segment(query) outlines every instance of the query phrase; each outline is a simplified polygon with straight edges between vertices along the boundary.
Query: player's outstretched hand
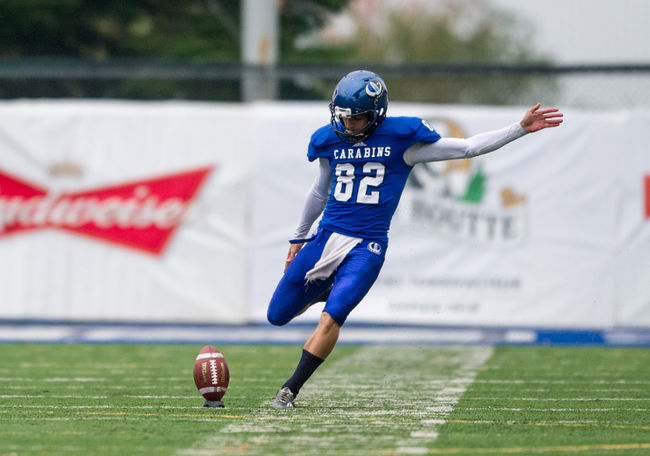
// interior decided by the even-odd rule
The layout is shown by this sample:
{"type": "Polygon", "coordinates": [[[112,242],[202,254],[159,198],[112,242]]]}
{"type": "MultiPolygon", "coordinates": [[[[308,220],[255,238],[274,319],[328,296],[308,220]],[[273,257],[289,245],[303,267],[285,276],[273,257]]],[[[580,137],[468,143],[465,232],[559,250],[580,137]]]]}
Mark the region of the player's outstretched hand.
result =
{"type": "Polygon", "coordinates": [[[538,103],[527,111],[520,123],[521,127],[527,132],[530,133],[538,131],[546,128],[559,126],[563,121],[563,114],[556,108],[540,109],[542,103],[538,103]]]}
{"type": "Polygon", "coordinates": [[[297,243],[299,244],[291,244],[288,252],[287,257],[285,264],[284,271],[286,272],[287,268],[303,245],[302,243],[297,243]]]}

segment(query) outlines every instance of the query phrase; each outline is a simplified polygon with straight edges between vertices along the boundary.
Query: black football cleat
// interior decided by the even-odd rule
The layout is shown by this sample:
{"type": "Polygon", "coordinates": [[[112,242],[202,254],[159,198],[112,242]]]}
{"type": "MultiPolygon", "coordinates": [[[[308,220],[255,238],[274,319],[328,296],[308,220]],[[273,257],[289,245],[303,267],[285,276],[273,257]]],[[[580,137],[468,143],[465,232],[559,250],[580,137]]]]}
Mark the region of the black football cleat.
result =
{"type": "Polygon", "coordinates": [[[294,408],[293,402],[296,396],[288,387],[282,387],[278,392],[274,400],[271,405],[271,407],[277,409],[281,409],[294,408]]]}

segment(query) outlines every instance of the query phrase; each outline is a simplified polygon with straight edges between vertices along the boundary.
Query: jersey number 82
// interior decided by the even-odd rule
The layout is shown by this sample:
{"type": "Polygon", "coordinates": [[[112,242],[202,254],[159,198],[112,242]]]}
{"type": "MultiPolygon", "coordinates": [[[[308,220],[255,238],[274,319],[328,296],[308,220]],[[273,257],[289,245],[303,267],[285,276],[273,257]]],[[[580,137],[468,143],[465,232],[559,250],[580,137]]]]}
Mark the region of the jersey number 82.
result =
{"type": "MultiPolygon", "coordinates": [[[[356,203],[365,204],[379,204],[379,191],[371,188],[380,186],[383,181],[385,174],[385,166],[379,162],[366,162],[362,168],[363,176],[359,182],[356,198],[356,203]]],[[[333,195],[336,200],[342,202],[348,202],[353,196],[355,172],[355,166],[351,163],[338,163],[335,168],[336,184],[333,195]]]]}

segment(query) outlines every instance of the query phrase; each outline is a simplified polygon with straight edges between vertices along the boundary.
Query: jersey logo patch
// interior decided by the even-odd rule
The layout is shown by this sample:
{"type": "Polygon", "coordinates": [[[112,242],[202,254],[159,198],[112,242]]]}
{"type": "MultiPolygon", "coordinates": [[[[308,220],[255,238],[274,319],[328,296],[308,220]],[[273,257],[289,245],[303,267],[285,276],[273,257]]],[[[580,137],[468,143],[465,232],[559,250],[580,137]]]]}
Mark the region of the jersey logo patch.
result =
{"type": "Polygon", "coordinates": [[[376,242],[372,242],[368,244],[368,250],[371,251],[371,252],[379,255],[382,251],[382,248],[380,244],[376,242]]]}

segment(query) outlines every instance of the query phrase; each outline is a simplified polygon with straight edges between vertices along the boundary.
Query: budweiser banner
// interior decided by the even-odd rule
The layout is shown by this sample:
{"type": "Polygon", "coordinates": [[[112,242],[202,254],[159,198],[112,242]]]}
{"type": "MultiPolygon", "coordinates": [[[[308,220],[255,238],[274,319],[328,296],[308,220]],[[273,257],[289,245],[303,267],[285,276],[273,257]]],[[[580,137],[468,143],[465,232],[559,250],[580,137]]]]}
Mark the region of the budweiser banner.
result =
{"type": "Polygon", "coordinates": [[[179,227],[192,198],[212,168],[208,168],[135,182],[96,189],[89,191],[55,195],[45,190],[4,173],[0,169],[0,236],[40,228],[58,228],[136,248],[153,254],[160,255],[174,231],[179,227]]]}
{"type": "Polygon", "coordinates": [[[243,122],[237,108],[225,110],[201,104],[170,103],[62,102],[16,102],[0,104],[0,318],[86,320],[173,321],[218,321],[232,323],[246,321],[247,286],[245,280],[249,260],[246,255],[248,205],[251,168],[247,138],[225,134],[243,122]]]}
{"type": "MultiPolygon", "coordinates": [[[[326,103],[275,103],[243,104],[23,101],[0,103],[0,319],[89,320],[238,323],[266,321],[266,305],[282,273],[288,245],[317,167],[305,159],[310,133],[330,120],[326,103]]],[[[352,313],[348,321],[439,325],[581,327],[650,326],[650,159],[641,135],[650,120],[648,111],[592,112],[567,109],[564,126],[525,137],[486,156],[414,167],[391,227],[385,267],[371,292],[352,313]]],[[[468,136],[518,121],[526,108],[458,107],[391,103],[390,114],[422,116],[444,136],[468,136]]],[[[322,307],[316,305],[298,320],[316,322],[322,307]]]]}

